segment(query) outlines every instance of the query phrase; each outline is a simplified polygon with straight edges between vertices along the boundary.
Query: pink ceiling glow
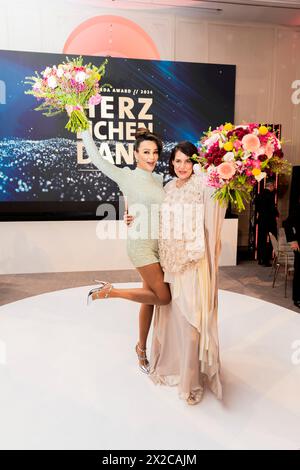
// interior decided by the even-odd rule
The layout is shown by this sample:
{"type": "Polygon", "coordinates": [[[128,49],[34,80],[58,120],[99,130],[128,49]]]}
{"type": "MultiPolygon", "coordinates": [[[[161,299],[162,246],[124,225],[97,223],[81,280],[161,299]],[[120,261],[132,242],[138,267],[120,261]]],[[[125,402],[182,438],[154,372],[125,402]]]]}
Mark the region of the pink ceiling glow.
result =
{"type": "Polygon", "coordinates": [[[138,25],[132,21],[119,16],[109,15],[97,16],[85,21],[75,28],[68,38],[64,46],[63,53],[89,55],[120,57],[143,59],[161,59],[158,50],[152,38],[138,25]]]}

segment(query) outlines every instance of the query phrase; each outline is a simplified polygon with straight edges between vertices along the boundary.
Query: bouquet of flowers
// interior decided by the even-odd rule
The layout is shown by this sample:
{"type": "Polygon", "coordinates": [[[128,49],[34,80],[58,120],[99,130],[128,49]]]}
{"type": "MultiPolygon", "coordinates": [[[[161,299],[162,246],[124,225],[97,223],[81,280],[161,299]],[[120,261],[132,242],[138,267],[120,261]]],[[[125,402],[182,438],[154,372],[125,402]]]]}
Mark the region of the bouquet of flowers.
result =
{"type": "Polygon", "coordinates": [[[288,161],[283,159],[283,154],[281,142],[272,131],[270,127],[253,123],[235,126],[229,122],[213,130],[209,129],[200,141],[199,148],[199,155],[195,155],[191,158],[199,164],[194,166],[195,172],[204,172],[206,184],[215,188],[214,198],[222,204],[233,203],[239,212],[245,209],[244,202],[249,202],[251,198],[251,192],[256,183],[273,174],[290,174],[291,166],[288,161]]]}
{"type": "MultiPolygon", "coordinates": [[[[83,59],[81,56],[70,61],[64,62],[56,66],[48,67],[40,74],[35,71],[35,76],[27,77],[25,83],[31,85],[31,88],[24,93],[30,94],[43,101],[35,110],[42,111],[45,116],[54,116],[67,110],[69,115],[69,120],[65,127],[72,132],[76,132],[88,129],[89,125],[87,117],[84,111],[89,105],[96,105],[100,103],[101,99],[99,82],[105,73],[105,67],[107,63],[107,59],[98,67],[91,64],[83,65],[83,59]]],[[[110,87],[109,83],[101,86],[110,87]]]]}

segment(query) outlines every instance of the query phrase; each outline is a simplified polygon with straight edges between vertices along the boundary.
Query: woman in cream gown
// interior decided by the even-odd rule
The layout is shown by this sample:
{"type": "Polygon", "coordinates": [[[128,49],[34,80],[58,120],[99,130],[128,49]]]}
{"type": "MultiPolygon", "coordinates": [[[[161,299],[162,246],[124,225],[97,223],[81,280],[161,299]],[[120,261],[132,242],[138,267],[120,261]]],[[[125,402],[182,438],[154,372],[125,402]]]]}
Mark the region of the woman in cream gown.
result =
{"type": "Polygon", "coordinates": [[[189,404],[196,404],[202,399],[205,383],[218,399],[222,400],[222,388],[220,376],[220,364],[218,330],[218,262],[221,246],[221,230],[226,208],[213,200],[212,195],[215,189],[204,184],[203,174],[193,174],[193,162],[188,158],[198,151],[190,142],[182,142],[173,149],[170,160],[170,173],[177,176],[165,186],[164,207],[161,212],[159,248],[160,262],[164,272],[164,280],[170,284],[172,299],[170,305],[156,306],[153,330],[150,364],[150,377],[154,383],[178,387],[179,396],[189,404]],[[177,239],[175,226],[181,216],[183,205],[194,206],[193,218],[188,217],[190,230],[188,240],[184,231],[182,239],[177,239]],[[167,225],[169,225],[169,236],[163,233],[167,225]]]}

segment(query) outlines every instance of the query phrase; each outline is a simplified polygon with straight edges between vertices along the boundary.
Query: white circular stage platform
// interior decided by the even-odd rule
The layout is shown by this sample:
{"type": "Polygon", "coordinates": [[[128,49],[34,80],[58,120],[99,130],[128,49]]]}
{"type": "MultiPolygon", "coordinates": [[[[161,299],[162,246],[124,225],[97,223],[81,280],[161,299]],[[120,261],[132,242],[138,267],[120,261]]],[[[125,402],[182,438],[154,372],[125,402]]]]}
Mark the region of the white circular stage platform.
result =
{"type": "MultiPolygon", "coordinates": [[[[195,406],[189,406],[177,397],[177,389],[154,385],[148,377],[139,372],[134,351],[137,335],[138,304],[116,299],[94,302],[90,307],[85,306],[89,286],[53,292],[29,298],[0,307],[0,449],[7,449],[270,449],[300,449],[300,314],[257,299],[226,291],[219,291],[219,321],[224,399],[221,403],[207,390],[202,402],[195,406]]],[[[140,284],[118,284],[133,287],[140,284]]]]}

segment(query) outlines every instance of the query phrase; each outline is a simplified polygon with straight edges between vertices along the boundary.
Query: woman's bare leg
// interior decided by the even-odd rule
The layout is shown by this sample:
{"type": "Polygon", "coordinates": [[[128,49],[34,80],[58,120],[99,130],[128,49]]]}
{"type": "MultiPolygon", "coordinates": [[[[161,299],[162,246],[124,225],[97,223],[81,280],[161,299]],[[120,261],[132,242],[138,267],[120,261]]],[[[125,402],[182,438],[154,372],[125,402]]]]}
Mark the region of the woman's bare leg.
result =
{"type": "MultiPolygon", "coordinates": [[[[147,340],[152,320],[154,305],[142,304],[140,309],[139,316],[139,339],[138,344],[141,349],[146,350],[147,346],[147,340]]],[[[139,360],[139,364],[142,366],[147,367],[149,363],[147,359],[148,358],[141,358],[145,355],[140,353],[142,351],[136,351],[140,357],[139,360]]],[[[149,286],[143,280],[143,288],[149,288],[149,286]]],[[[146,357],[146,353],[145,356],[146,357]]]]}
{"type": "MultiPolygon", "coordinates": [[[[147,285],[146,287],[138,288],[121,289],[112,287],[108,295],[109,298],[122,298],[143,304],[154,305],[167,305],[171,300],[171,296],[169,286],[168,284],[164,282],[164,275],[161,267],[159,263],[154,263],[152,264],[136,268],[147,285]]],[[[105,288],[93,295],[94,300],[101,299],[108,293],[109,287],[105,288]]]]}
{"type": "MultiPolygon", "coordinates": [[[[146,304],[142,304],[140,309],[139,316],[139,344],[140,348],[145,349],[146,349],[147,340],[152,320],[154,307],[153,305],[146,304]]],[[[150,288],[144,280],[143,283],[143,288],[149,289],[150,288]]]]}

